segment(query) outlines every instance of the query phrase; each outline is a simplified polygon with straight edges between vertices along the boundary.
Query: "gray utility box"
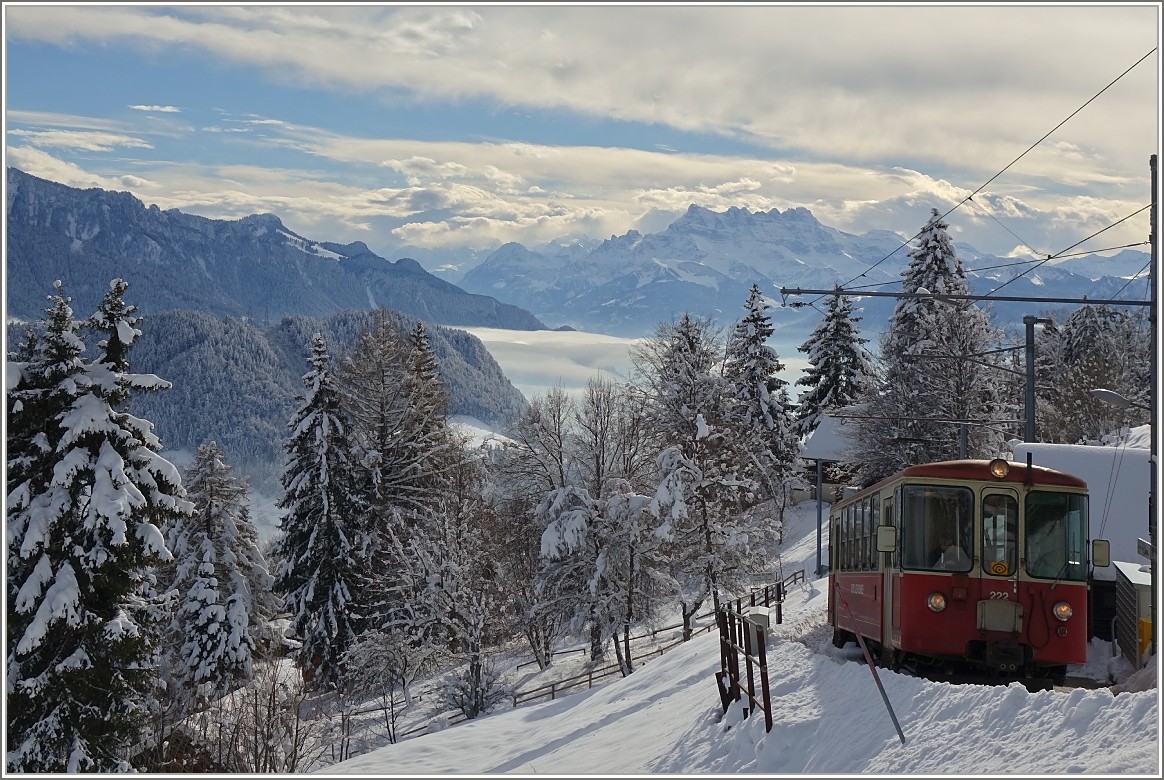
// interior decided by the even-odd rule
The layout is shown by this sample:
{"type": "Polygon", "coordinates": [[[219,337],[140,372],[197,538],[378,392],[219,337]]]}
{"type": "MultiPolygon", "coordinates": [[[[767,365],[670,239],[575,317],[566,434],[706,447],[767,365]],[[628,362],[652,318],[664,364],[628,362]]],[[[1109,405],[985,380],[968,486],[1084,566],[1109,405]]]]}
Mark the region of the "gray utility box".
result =
{"type": "Polygon", "coordinates": [[[748,606],[743,609],[743,614],[749,633],[753,652],[758,652],[758,643],[769,627],[770,623],[770,613],[768,607],[758,606],[748,606]]]}
{"type": "Polygon", "coordinates": [[[1116,570],[1116,613],[1115,638],[1124,657],[1138,670],[1143,666],[1142,657],[1150,641],[1151,633],[1151,575],[1146,566],[1128,562],[1111,561],[1116,570]]]}

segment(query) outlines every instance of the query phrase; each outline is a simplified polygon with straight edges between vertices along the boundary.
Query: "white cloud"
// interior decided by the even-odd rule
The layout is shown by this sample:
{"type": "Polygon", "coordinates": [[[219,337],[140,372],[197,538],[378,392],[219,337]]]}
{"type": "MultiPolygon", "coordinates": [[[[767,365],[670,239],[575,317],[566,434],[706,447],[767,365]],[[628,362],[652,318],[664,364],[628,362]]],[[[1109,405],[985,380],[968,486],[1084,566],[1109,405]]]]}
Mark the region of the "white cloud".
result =
{"type": "MultiPolygon", "coordinates": [[[[502,105],[539,109],[563,108],[589,115],[743,137],[806,154],[857,164],[892,160],[992,174],[1156,44],[1156,8],[1146,7],[774,6],[696,7],[633,6],[481,7],[473,11],[440,7],[9,7],[8,35],[63,44],[81,40],[195,47],[217,57],[266,69],[271,78],[288,83],[405,92],[418,101],[481,99],[502,105]]],[[[1105,177],[1137,175],[1156,132],[1158,60],[1149,59],[1063,128],[1053,139],[1099,155],[1105,177]],[[1112,116],[1120,116],[1120,132],[1112,132],[1112,116]]]]}
{"type": "MultiPolygon", "coordinates": [[[[554,147],[521,143],[421,142],[407,139],[357,138],[284,123],[267,125],[269,133],[253,143],[288,146],[327,162],[329,170],[138,162],[138,172],[153,185],[131,186],[110,163],[102,176],[90,175],[84,186],[104,186],[92,180],[102,178],[128,188],[145,201],[211,217],[234,218],[257,212],[276,212],[293,230],[314,238],[342,241],[363,240],[382,254],[403,243],[427,247],[463,245],[484,248],[515,240],[532,247],[566,234],[619,235],[634,227],[646,231],[660,230],[693,203],[719,211],[735,206],[757,211],[806,205],[825,224],[853,233],[883,228],[910,236],[924,223],[932,206],[946,211],[972,190],[904,167],[891,168],[798,161],[795,166],[770,160],[594,147],[554,147]]],[[[1123,198],[1051,194],[1030,184],[980,194],[949,218],[957,239],[1001,255],[1014,249],[1016,234],[1041,252],[1057,251],[1143,205],[1123,198]]],[[[34,174],[72,184],[85,178],[82,169],[47,156],[32,158],[26,149],[11,163],[34,174]]],[[[1112,246],[1141,239],[1147,216],[1104,234],[1112,246]]]]}
{"type": "Polygon", "coordinates": [[[136,194],[157,185],[149,180],[131,175],[117,176],[102,176],[91,173],[72,163],[63,161],[37,148],[20,146],[16,147],[8,146],[6,150],[7,161],[9,165],[32,175],[78,188],[87,188],[96,187],[113,191],[131,191],[136,194]]]}
{"type": "Polygon", "coordinates": [[[34,130],[10,129],[7,134],[24,139],[33,146],[66,148],[87,151],[111,151],[116,147],[139,148],[150,149],[154,148],[150,143],[135,137],[97,131],[34,130]]]}
{"type": "Polygon", "coordinates": [[[145,105],[129,105],[128,108],[139,111],[162,113],[180,113],[181,109],[173,106],[145,105]]]}

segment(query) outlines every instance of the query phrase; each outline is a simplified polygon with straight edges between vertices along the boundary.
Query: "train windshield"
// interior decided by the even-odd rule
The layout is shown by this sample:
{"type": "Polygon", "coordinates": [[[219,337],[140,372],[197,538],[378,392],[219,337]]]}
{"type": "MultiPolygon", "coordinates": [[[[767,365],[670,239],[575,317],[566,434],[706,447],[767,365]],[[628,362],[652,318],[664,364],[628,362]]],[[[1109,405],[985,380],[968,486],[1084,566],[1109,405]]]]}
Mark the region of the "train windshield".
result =
{"type": "Polygon", "coordinates": [[[1033,491],[1026,497],[1025,514],[1025,553],[1027,574],[1034,577],[1084,581],[1087,573],[1086,550],[1087,520],[1087,501],[1084,495],[1047,491],[1033,491]]]}
{"type": "Polygon", "coordinates": [[[908,485],[903,488],[901,510],[901,547],[902,565],[905,569],[968,572],[972,565],[974,541],[973,493],[968,488],[908,485]]]}

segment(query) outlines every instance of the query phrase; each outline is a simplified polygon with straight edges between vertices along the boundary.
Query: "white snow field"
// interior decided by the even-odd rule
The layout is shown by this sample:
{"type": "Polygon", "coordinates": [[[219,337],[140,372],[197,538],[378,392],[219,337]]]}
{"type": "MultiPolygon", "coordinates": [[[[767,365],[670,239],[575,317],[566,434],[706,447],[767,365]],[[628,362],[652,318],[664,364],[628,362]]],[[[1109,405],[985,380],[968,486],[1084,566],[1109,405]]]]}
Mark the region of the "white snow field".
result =
{"type": "MultiPolygon", "coordinates": [[[[1112,688],[1029,692],[1018,683],[1007,686],[953,685],[877,670],[908,742],[901,745],[861,651],[851,646],[835,650],[825,619],[827,578],[792,588],[785,603],[783,623],[770,628],[768,659],[774,721],[772,732],[765,733],[762,712],[744,720],[738,705],[722,713],[714,676],[720,665],[717,633],[705,633],[638,667],[631,676],[550,702],[501,710],[473,721],[390,745],[321,770],[325,774],[472,775],[509,772],[520,776],[665,773],[864,774],[1009,774],[1025,776],[1070,773],[1160,776],[1159,709],[1155,663],[1128,679],[1130,667],[1111,660],[1111,644],[1094,640],[1088,664],[1068,670],[1071,675],[1096,677],[1105,684],[1112,673],[1121,684],[1112,688]]],[[[811,578],[816,556],[816,504],[808,501],[791,510],[781,557],[784,574],[803,568],[811,578]]]]}

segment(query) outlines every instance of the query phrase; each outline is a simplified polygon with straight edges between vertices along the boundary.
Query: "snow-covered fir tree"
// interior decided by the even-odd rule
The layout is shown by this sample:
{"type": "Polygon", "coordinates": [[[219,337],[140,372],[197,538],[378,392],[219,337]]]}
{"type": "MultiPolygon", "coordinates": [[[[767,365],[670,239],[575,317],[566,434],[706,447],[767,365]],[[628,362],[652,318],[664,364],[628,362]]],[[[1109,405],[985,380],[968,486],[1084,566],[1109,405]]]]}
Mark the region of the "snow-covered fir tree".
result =
{"type": "Polygon", "coordinates": [[[753,466],[749,474],[776,503],[781,512],[788,499],[791,481],[798,465],[799,439],[793,429],[793,415],[786,388],[788,383],[776,375],[785,369],[775,350],[766,343],[774,330],[767,312],[769,307],[758,285],[753,285],[745,304],[746,316],[737,323],[727,343],[724,373],[731,394],[727,422],[733,430],[731,441],[739,453],[739,462],[753,466]]]}
{"type": "Polygon", "coordinates": [[[352,594],[365,566],[369,537],[365,525],[369,513],[364,488],[368,482],[358,465],[349,459],[348,439],[349,428],[330,366],[330,357],[323,338],[316,334],[308,361],[311,369],[303,378],[306,390],[301,405],[288,425],[291,434],[285,445],[287,460],[282,480],[285,493],[278,505],[287,511],[280,524],[282,532],[274,555],[281,564],[273,587],[285,596],[295,634],[302,640],[299,663],[319,687],[339,684],[341,658],[357,636],[360,616],[352,594]]]}
{"type": "Polygon", "coordinates": [[[352,423],[350,435],[355,450],[372,480],[373,505],[382,512],[423,510],[441,501],[445,474],[456,460],[458,449],[449,438],[447,423],[448,398],[424,325],[418,322],[409,337],[400,336],[393,321],[381,310],[375,312],[370,327],[361,329],[352,350],[340,358],[336,379],[344,408],[352,423]]]}
{"type": "Polygon", "coordinates": [[[407,337],[402,337],[385,311],[377,311],[370,327],[360,330],[355,347],[342,358],[336,379],[350,424],[353,458],[357,458],[368,481],[362,488],[367,498],[368,515],[363,524],[368,541],[365,572],[349,586],[353,598],[362,605],[367,629],[381,628],[393,607],[388,594],[394,590],[392,561],[385,560],[384,538],[392,524],[427,513],[448,497],[450,474],[464,455],[447,422],[448,399],[424,324],[418,322],[407,337]]]}
{"type": "Polygon", "coordinates": [[[709,598],[717,605],[722,591],[741,587],[754,563],[755,545],[764,530],[742,511],[758,501],[759,487],[743,468],[730,425],[730,385],[715,370],[722,347],[710,323],[684,314],[677,323],[664,323],[632,353],[642,390],[648,397],[648,415],[663,450],[656,459],[657,484],[651,510],[662,522],[658,531],[667,544],[665,552],[671,559],[671,573],[679,587],[677,596],[687,637],[691,630],[690,620],[709,598]]]}
{"type": "Polygon", "coordinates": [[[1150,334],[1145,324],[1117,309],[1103,305],[1080,307],[1069,314],[1058,327],[1044,327],[1036,349],[1049,364],[1039,382],[1038,430],[1040,440],[1069,444],[1100,440],[1104,435],[1118,432],[1121,427],[1146,424],[1150,397],[1150,334]],[[1121,409],[1095,398],[1090,391],[1097,388],[1113,390],[1139,405],[1121,409]]]}
{"type": "Polygon", "coordinates": [[[199,447],[185,475],[187,498],[195,506],[193,515],[179,519],[167,529],[167,543],[175,558],[170,567],[173,582],[167,583],[177,592],[175,671],[197,706],[227,693],[252,678],[252,664],[257,656],[270,652],[276,639],[271,622],[279,607],[270,590],[274,580],[258,547],[258,534],[249,517],[247,484],[234,476],[222,450],[212,441],[199,447]]]}
{"type": "MultiPolygon", "coordinates": [[[[974,304],[923,297],[900,299],[880,342],[881,375],[862,417],[857,420],[855,456],[863,483],[871,483],[911,464],[958,458],[964,426],[967,457],[996,457],[1005,430],[990,423],[1008,415],[998,393],[999,372],[989,366],[1000,361],[988,353],[998,344],[998,337],[985,312],[974,304]]],[[[903,294],[969,295],[965,271],[939,213],[935,208],[919,235],[903,277],[903,294]]]]}
{"type": "Polygon", "coordinates": [[[795,429],[798,435],[805,437],[814,431],[825,413],[857,403],[870,388],[873,372],[870,358],[863,346],[868,340],[859,336],[857,325],[861,318],[852,316],[852,302],[837,289],[828,299],[827,309],[822,320],[798,350],[807,355],[809,366],[795,385],[808,388],[797,402],[795,429]]]}
{"type": "Polygon", "coordinates": [[[97,358],[87,363],[81,329],[59,282],[47,308],[43,333],[24,362],[9,365],[8,491],[7,512],[8,599],[7,620],[7,769],[14,772],[117,771],[131,768],[133,747],[141,745],[146,714],[156,682],[156,639],[168,612],[165,599],[157,594],[154,567],[170,559],[159,526],[188,511],[178,470],[158,454],[162,447],[149,422],[126,411],[132,396],[170,386],[156,376],[130,373],[128,357],[140,320],[122,298],[128,285],[115,279],[89,324],[99,337],[97,358]]]}

